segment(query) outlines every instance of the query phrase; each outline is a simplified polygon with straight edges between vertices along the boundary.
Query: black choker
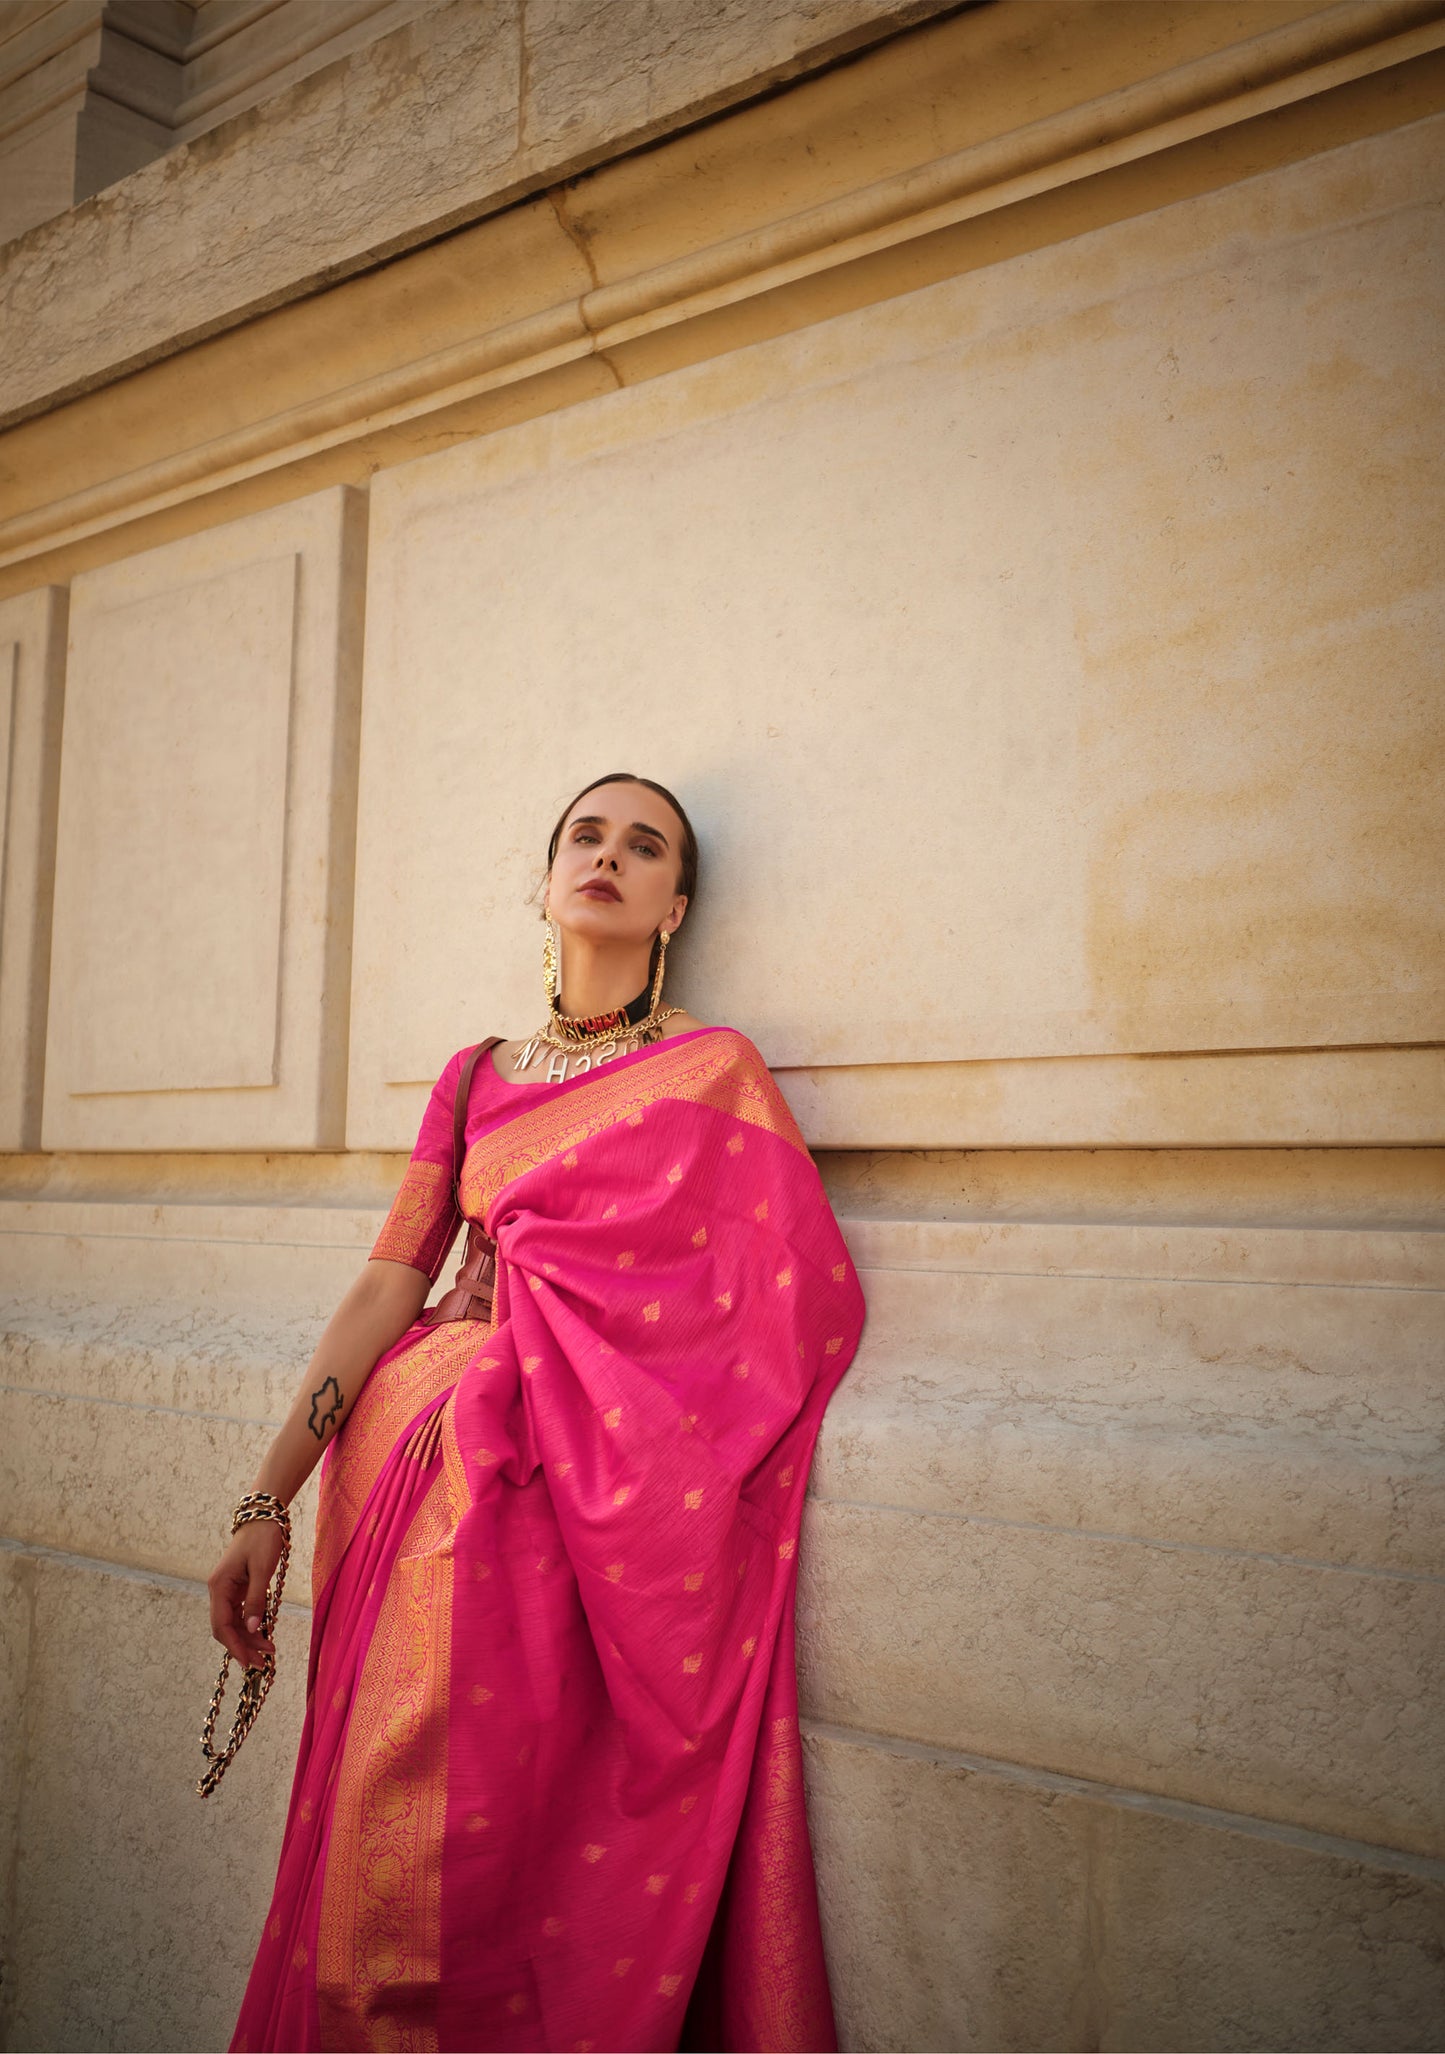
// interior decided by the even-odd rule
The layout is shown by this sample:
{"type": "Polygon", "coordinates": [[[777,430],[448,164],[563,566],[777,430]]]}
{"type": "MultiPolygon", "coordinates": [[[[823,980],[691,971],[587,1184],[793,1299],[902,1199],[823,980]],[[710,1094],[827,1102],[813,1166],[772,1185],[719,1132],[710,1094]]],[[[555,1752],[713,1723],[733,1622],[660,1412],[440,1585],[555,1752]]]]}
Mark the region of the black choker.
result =
{"type": "Polygon", "coordinates": [[[624,1007],[583,1019],[574,1019],[560,1013],[560,999],[551,1001],[552,1027],[562,1039],[579,1041],[605,1033],[621,1034],[647,1017],[652,1005],[652,995],[649,987],[644,987],[643,991],[624,1007]]]}

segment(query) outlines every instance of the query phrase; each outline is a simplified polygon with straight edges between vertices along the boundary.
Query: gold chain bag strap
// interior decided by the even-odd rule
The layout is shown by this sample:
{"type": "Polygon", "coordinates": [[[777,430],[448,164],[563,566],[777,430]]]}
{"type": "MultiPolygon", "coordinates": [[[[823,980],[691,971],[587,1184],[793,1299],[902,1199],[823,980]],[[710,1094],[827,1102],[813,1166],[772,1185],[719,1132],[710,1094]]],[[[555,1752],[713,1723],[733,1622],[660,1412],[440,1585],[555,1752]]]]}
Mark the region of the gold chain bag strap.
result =
{"type": "MultiPolygon", "coordinates": [[[[469,1221],[464,1259],[451,1289],[420,1317],[428,1325],[463,1319],[491,1321],[495,1289],[497,1248],[478,1221],[469,1221]]],[[[453,1131],[453,1199],[458,1217],[465,1221],[461,1191],[461,1179],[466,1150],[465,1131],[473,1078],[479,1059],[499,1043],[502,1037],[489,1037],[471,1051],[460,1074],[454,1104],[453,1131]]]]}
{"type": "MultiPolygon", "coordinates": [[[[204,1799],[214,1791],[251,1729],[274,1680],[276,1668],[274,1656],[266,1656],[260,1665],[245,1667],[229,1741],[218,1754],[212,1744],[232,1658],[226,1650],[200,1736],[201,1753],[208,1766],[196,1786],[197,1794],[204,1799]]],[[[267,1639],[273,1638],[290,1557],[291,1535],[289,1512],[281,1500],[270,1493],[250,1493],[240,1501],[233,1514],[231,1531],[233,1538],[245,1524],[264,1519],[278,1523],[282,1532],[282,1550],[264,1609],[262,1631],[267,1639]]]]}

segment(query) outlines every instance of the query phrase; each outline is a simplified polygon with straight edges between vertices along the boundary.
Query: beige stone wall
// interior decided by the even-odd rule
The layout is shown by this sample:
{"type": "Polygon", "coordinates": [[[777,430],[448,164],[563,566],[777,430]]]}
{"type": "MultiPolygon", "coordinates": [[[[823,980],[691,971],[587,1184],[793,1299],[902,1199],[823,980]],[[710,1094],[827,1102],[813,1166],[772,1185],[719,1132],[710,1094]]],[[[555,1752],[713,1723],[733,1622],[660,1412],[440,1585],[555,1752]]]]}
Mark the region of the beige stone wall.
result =
{"type": "Polygon", "coordinates": [[[830,1409],[811,1482],[799,1627],[812,1811],[843,2042],[848,2048],[1424,2048],[1436,2044],[1445,1871],[1440,1416],[1445,1170],[1440,1011],[1438,406],[1445,23],[1432,5],[1004,0],[955,13],[842,4],[498,11],[452,0],[12,245],[0,486],[0,1576],[4,2043],[15,2048],[222,2045],[269,1887],[300,1707],[307,1545],[299,1547],[277,1696],[216,1799],[196,1804],[194,1736],[214,1671],[201,1590],[229,1504],[280,1416],[319,1325],[373,1238],[432,1075],[465,1038],[525,1027],[536,1003],[538,843],[573,785],[620,760],[681,787],[706,841],[706,884],[674,973],[691,1006],[758,1039],[817,1150],[870,1301],[865,1346],[830,1409]],[[399,140],[443,75],[424,165],[399,140]],[[485,85],[498,134],[461,114],[485,85]]]}

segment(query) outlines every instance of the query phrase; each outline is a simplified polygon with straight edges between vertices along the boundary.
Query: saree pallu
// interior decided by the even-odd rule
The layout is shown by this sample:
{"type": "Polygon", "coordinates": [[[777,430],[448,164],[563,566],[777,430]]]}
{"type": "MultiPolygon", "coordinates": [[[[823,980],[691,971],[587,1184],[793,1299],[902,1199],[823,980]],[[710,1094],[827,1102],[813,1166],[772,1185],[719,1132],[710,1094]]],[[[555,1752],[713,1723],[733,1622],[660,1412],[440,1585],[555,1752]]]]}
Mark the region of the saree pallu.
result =
{"type": "MultiPolygon", "coordinates": [[[[857,1347],[863,1294],[814,1164],[756,1048],[732,1030],[701,1029],[535,1095],[498,1080],[517,1106],[466,1150],[462,1209],[485,1224],[500,1250],[494,1323],[416,1327],[376,1366],[322,1471],[307,1712],[275,1890],[232,2048],[824,2050],[836,2046],[803,1796],[792,1623],[803,1494],[824,1406],[857,1347]]],[[[400,1196],[377,1253],[431,1239],[443,1186],[423,1162],[400,1196]]]]}

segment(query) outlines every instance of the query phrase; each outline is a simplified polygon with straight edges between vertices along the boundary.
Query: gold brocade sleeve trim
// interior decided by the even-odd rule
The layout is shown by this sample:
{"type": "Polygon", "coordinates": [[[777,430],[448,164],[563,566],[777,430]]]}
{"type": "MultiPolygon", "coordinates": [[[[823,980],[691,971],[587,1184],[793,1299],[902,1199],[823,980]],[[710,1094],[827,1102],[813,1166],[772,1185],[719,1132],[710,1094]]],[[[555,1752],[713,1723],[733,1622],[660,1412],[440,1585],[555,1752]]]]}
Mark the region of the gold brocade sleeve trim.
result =
{"type": "Polygon", "coordinates": [[[403,1263],[432,1274],[445,1250],[440,1247],[440,1237],[453,1221],[452,1179],[449,1165],[414,1159],[409,1164],[385,1223],[370,1256],[403,1263]]]}
{"type": "Polygon", "coordinates": [[[530,1109],[469,1153],[461,1178],[462,1203],[468,1218],[483,1219],[499,1193],[518,1177],[622,1121],[635,1120],[653,1106],[668,1101],[707,1105],[775,1135],[804,1155],[808,1151],[792,1115],[760,1055],[745,1038],[726,1028],[695,1037],[680,1037],[676,1048],[661,1047],[638,1063],[618,1072],[593,1072],[582,1088],[530,1109]]]}

